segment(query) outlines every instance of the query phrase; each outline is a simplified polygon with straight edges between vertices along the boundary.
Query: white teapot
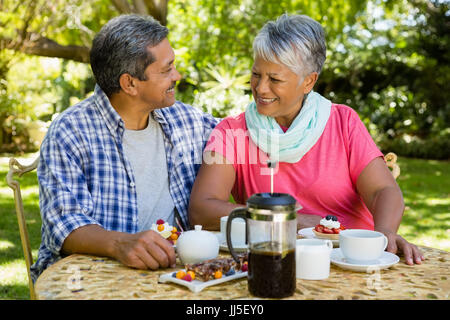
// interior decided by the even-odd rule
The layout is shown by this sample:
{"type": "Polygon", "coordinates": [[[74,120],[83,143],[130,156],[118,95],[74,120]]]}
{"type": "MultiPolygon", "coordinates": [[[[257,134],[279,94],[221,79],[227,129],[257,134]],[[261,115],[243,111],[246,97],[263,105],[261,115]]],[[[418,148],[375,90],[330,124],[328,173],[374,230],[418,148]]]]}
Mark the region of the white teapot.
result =
{"type": "Polygon", "coordinates": [[[176,244],[178,256],[183,264],[189,264],[198,263],[210,259],[217,258],[219,251],[219,242],[216,236],[211,232],[203,230],[201,225],[195,225],[194,230],[187,231],[182,233],[178,239],[176,244]]]}

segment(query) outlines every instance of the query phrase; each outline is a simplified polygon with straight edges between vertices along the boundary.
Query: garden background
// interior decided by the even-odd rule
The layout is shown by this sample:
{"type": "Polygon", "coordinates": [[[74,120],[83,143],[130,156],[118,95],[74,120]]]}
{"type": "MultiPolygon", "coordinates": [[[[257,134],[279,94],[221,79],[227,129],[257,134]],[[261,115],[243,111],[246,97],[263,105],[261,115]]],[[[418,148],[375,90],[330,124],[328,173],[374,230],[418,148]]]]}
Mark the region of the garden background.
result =
{"type": "MultiPolygon", "coordinates": [[[[220,117],[242,112],[251,98],[249,87],[253,38],[264,23],[286,12],[307,14],[321,23],[327,34],[327,60],[315,90],[335,102],[347,104],[357,111],[377,144],[385,154],[391,150],[398,155],[402,172],[398,181],[405,197],[406,209],[399,233],[413,243],[450,250],[450,183],[449,179],[450,131],[450,2],[446,0],[322,0],[318,1],[298,0],[287,1],[277,0],[84,0],[0,0],[0,299],[29,299],[26,274],[14,208],[12,193],[5,181],[9,156],[23,157],[27,163],[36,155],[41,141],[52,119],[65,109],[92,94],[95,83],[89,64],[89,49],[94,35],[108,19],[123,13],[151,14],[170,29],[169,39],[176,52],[176,67],[184,77],[177,85],[177,98],[220,117]]],[[[40,240],[40,220],[36,174],[21,180],[34,258],[36,258],[40,240]]]]}

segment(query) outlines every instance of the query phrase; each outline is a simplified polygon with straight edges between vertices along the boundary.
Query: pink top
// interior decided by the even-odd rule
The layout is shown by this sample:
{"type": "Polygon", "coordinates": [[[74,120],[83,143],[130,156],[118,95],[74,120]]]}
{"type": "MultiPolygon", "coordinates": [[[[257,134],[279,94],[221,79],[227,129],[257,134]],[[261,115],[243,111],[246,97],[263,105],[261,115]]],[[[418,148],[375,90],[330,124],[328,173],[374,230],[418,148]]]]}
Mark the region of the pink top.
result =
{"type": "MultiPolygon", "coordinates": [[[[356,182],[362,170],[376,157],[383,157],[358,115],[353,109],[344,105],[332,104],[331,113],[323,133],[317,142],[303,157],[299,162],[293,164],[280,162],[274,170],[274,192],[288,193],[295,197],[303,208],[298,212],[305,214],[315,214],[324,217],[329,214],[335,215],[346,228],[374,229],[373,217],[356,191],[356,182]]],[[[246,200],[254,193],[271,192],[271,175],[266,163],[268,156],[257,147],[249,137],[245,120],[245,112],[240,115],[226,118],[215,127],[204,151],[214,151],[221,155],[233,164],[236,174],[236,180],[231,193],[237,203],[245,204],[246,200]]],[[[213,160],[205,158],[210,164],[213,160]]]]}

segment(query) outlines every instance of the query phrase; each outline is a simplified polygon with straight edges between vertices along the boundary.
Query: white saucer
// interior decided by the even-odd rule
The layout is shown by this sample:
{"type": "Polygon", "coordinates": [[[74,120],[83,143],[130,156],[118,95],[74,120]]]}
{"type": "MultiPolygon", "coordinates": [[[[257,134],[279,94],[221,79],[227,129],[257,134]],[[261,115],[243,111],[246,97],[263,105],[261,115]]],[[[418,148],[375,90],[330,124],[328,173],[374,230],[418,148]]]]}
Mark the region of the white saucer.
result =
{"type": "Polygon", "coordinates": [[[377,263],[371,264],[355,264],[347,262],[342,253],[339,247],[332,250],[330,258],[330,262],[344,269],[360,272],[367,272],[369,273],[374,271],[388,268],[398,263],[400,259],[397,255],[386,251],[384,251],[381,257],[377,261],[377,263]]]}
{"type": "MultiPolygon", "coordinates": [[[[220,250],[224,251],[229,252],[228,246],[226,241],[223,237],[221,233],[216,233],[216,237],[218,238],[219,242],[219,246],[220,250]]],[[[241,245],[233,246],[234,251],[237,252],[246,252],[248,248],[248,246],[247,244],[243,244],[241,245]]]]}
{"type": "MultiPolygon", "coordinates": [[[[246,244],[242,244],[244,245],[233,246],[234,251],[237,252],[246,252],[248,248],[248,245],[246,244]]],[[[220,246],[220,250],[226,251],[229,252],[229,250],[228,246],[226,242],[221,242],[219,248],[220,246]]]]}
{"type": "MultiPolygon", "coordinates": [[[[314,227],[309,227],[311,228],[306,228],[298,230],[298,235],[300,235],[305,238],[310,239],[318,239],[325,240],[317,237],[316,236],[313,231],[314,227]]],[[[333,244],[333,247],[339,247],[339,240],[331,240],[333,244]]]]}

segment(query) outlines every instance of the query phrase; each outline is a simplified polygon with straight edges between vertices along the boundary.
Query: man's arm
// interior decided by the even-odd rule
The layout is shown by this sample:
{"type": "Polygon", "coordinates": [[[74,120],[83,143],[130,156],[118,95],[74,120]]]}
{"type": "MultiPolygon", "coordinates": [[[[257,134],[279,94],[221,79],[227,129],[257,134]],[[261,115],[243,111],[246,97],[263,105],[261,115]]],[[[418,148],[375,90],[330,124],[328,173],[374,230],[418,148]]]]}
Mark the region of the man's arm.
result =
{"type": "Polygon", "coordinates": [[[163,267],[175,267],[176,259],[174,250],[170,243],[157,233],[150,230],[134,234],[112,231],[108,231],[97,225],[86,225],[71,232],[64,242],[61,251],[66,254],[81,253],[110,257],[119,261],[128,266],[140,269],[150,269],[154,270],[163,267]]]}

